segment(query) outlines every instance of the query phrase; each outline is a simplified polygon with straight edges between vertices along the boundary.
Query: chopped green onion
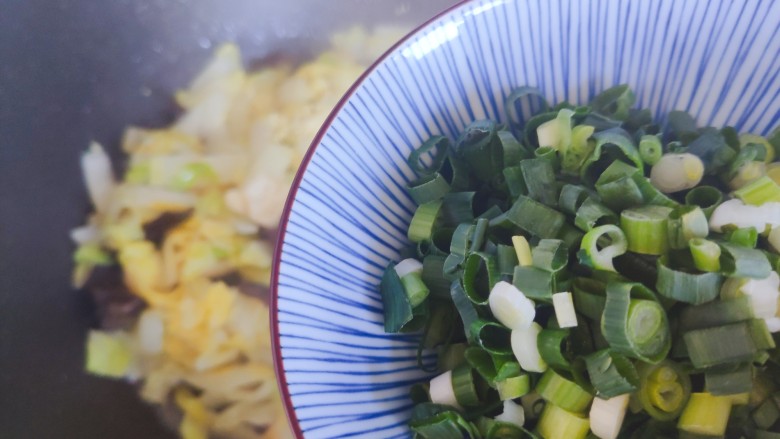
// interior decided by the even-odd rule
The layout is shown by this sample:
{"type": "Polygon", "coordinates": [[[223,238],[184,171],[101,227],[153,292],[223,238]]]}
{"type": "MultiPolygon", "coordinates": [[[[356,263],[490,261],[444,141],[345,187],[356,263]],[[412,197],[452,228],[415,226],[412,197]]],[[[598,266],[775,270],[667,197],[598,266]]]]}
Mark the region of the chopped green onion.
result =
{"type": "Polygon", "coordinates": [[[576,213],[575,218],[575,225],[580,229],[587,232],[599,225],[606,224],[617,224],[617,216],[608,208],[591,198],[588,198],[581,204],[576,213]]]}
{"type": "Polygon", "coordinates": [[[445,159],[450,148],[450,142],[445,136],[438,135],[432,137],[427,140],[418,148],[413,151],[409,156],[407,162],[414,172],[420,175],[427,175],[432,174],[440,169],[445,159]],[[430,155],[432,159],[430,165],[423,162],[422,157],[426,157],[426,155],[430,155]]]}
{"type": "Polygon", "coordinates": [[[629,394],[623,394],[607,399],[603,399],[598,397],[594,399],[589,413],[590,429],[599,439],[616,439],[620,432],[626,413],[629,401],[629,394]]]}
{"type": "Polygon", "coordinates": [[[668,258],[662,256],[658,261],[658,272],[656,285],[656,289],[660,295],[680,301],[697,305],[713,300],[717,297],[721,287],[722,277],[717,273],[712,272],[696,273],[690,273],[683,271],[675,270],[670,268],[668,258]]]}
{"type": "Polygon", "coordinates": [[[763,156],[765,162],[770,163],[775,159],[775,150],[769,141],[765,138],[754,134],[744,133],[739,136],[740,147],[744,148],[750,145],[755,145],[764,150],[761,155],[763,156]]]}
{"type": "Polygon", "coordinates": [[[470,329],[472,324],[478,320],[479,316],[473,302],[468,298],[460,281],[456,280],[452,282],[450,292],[453,302],[460,316],[465,330],[466,336],[469,341],[473,341],[473,337],[470,329]]]}
{"type": "Polygon", "coordinates": [[[504,168],[503,172],[503,176],[507,186],[507,188],[511,197],[515,198],[522,195],[527,195],[528,191],[520,166],[514,166],[510,167],[504,168]]]}
{"type": "Polygon", "coordinates": [[[419,437],[427,439],[442,439],[458,437],[477,437],[478,432],[474,426],[463,418],[460,414],[454,411],[443,411],[443,412],[431,415],[421,420],[411,420],[410,427],[419,437]]]}
{"type": "Polygon", "coordinates": [[[579,247],[584,236],[584,233],[577,228],[568,223],[564,223],[564,224],[559,233],[557,238],[562,241],[564,246],[569,249],[579,248],[579,247]]]}
{"type": "Polygon", "coordinates": [[[709,232],[708,220],[700,207],[684,205],[673,209],[669,215],[668,228],[668,238],[669,246],[674,249],[683,249],[688,247],[690,240],[698,238],[706,238],[709,232]]]}
{"type": "Polygon", "coordinates": [[[601,331],[613,350],[629,357],[652,363],[657,363],[665,357],[671,346],[671,338],[666,313],[651,291],[639,283],[610,282],[607,287],[607,295],[604,312],[601,324],[601,331]]]}
{"type": "Polygon", "coordinates": [[[594,397],[574,382],[567,379],[550,369],[543,374],[536,387],[536,392],[543,398],[550,403],[567,411],[577,413],[583,413],[588,407],[594,397]]]}
{"type": "Polygon", "coordinates": [[[569,252],[562,240],[554,239],[541,239],[538,244],[532,251],[532,258],[533,266],[551,272],[557,272],[565,268],[568,262],[569,252]]]}
{"type": "Polygon", "coordinates": [[[592,267],[598,270],[616,271],[613,264],[613,259],[625,252],[628,246],[626,237],[621,229],[614,225],[602,225],[594,228],[586,233],[581,243],[581,250],[577,253],[581,263],[592,267]],[[609,238],[610,242],[606,247],[599,249],[599,240],[603,237],[609,238]]]}
{"type": "Polygon", "coordinates": [[[694,188],[685,194],[685,201],[686,205],[692,205],[699,206],[708,218],[709,218],[714,210],[723,200],[723,193],[717,188],[710,186],[702,185],[694,188]]]}
{"type": "Polygon", "coordinates": [[[489,306],[494,317],[501,323],[511,330],[529,328],[536,314],[535,309],[534,302],[528,299],[523,292],[508,282],[502,281],[495,284],[490,293],[488,301],[489,306]]]}
{"type": "Polygon", "coordinates": [[[450,296],[450,288],[451,282],[445,278],[443,268],[446,257],[435,255],[428,255],[423,260],[423,267],[421,275],[423,281],[429,288],[432,296],[440,298],[446,298],[450,296]]]}
{"type": "Polygon", "coordinates": [[[608,130],[595,133],[593,136],[595,143],[593,150],[588,158],[584,162],[580,170],[580,178],[586,183],[591,185],[595,183],[596,177],[604,169],[610,164],[617,160],[631,164],[637,168],[643,167],[640,155],[631,139],[624,135],[619,131],[608,130]]]}
{"type": "Polygon", "coordinates": [[[383,303],[384,317],[384,328],[387,333],[397,333],[402,331],[408,323],[412,321],[413,315],[412,305],[401,281],[392,263],[385,270],[380,285],[380,289],[383,303]]]}
{"type": "Polygon", "coordinates": [[[445,195],[442,199],[442,204],[440,218],[443,224],[454,227],[463,223],[471,222],[474,218],[473,201],[476,192],[452,192],[445,195]]]}
{"type": "Polygon", "coordinates": [[[518,261],[518,265],[523,266],[530,266],[533,262],[531,249],[529,244],[526,238],[522,236],[518,235],[512,237],[512,241],[517,257],[518,261]]]}
{"type": "Polygon", "coordinates": [[[595,187],[603,202],[607,207],[618,211],[627,208],[642,205],[644,202],[644,196],[639,186],[633,177],[639,172],[639,169],[620,161],[615,161],[607,167],[596,182],[595,187]]]}
{"type": "Polygon", "coordinates": [[[559,196],[558,207],[564,212],[568,214],[575,214],[584,201],[590,197],[591,197],[591,193],[585,188],[583,186],[570,184],[565,184],[562,188],[559,196]]]}
{"type": "Polygon", "coordinates": [[[419,206],[415,212],[410,224],[407,235],[409,239],[413,242],[429,241],[437,224],[437,220],[442,206],[442,201],[439,200],[426,203],[419,206]]]}
{"type": "Polygon", "coordinates": [[[571,352],[569,336],[569,331],[565,329],[559,329],[547,328],[541,330],[537,338],[537,345],[539,353],[543,361],[550,367],[560,373],[564,373],[568,375],[571,369],[571,352]]]}
{"type": "Polygon", "coordinates": [[[651,169],[650,178],[651,183],[663,193],[673,193],[692,188],[698,185],[704,175],[705,167],[701,159],[695,155],[690,153],[683,153],[679,154],[664,154],[651,169]]]}
{"type": "Polygon", "coordinates": [[[555,183],[555,175],[554,170],[550,161],[542,158],[527,159],[520,162],[520,166],[528,191],[528,196],[533,199],[549,206],[556,206],[558,198],[558,189],[555,183]]]}
{"type": "Polygon", "coordinates": [[[699,270],[706,272],[720,272],[720,262],[721,250],[719,245],[712,241],[700,238],[693,238],[688,243],[689,247],[695,267],[699,270]]]}
{"type": "MultiPolygon", "coordinates": [[[[473,407],[479,405],[480,401],[477,391],[475,380],[474,370],[467,364],[463,363],[455,368],[451,373],[451,388],[459,407],[473,407]]],[[[432,380],[431,389],[435,386],[432,380]]],[[[432,402],[439,402],[434,400],[432,396],[432,402]]]]}
{"type": "Polygon", "coordinates": [[[546,404],[536,428],[544,439],[584,439],[588,434],[590,427],[589,419],[583,415],[572,413],[554,404],[546,404]]]}
{"type": "Polygon", "coordinates": [[[605,290],[606,284],[589,278],[580,277],[575,279],[572,285],[573,291],[573,297],[576,310],[590,319],[597,320],[601,318],[606,301],[605,290]]]}
{"type": "Polygon", "coordinates": [[[507,213],[507,218],[518,227],[535,236],[542,238],[554,238],[558,233],[565,221],[564,215],[557,211],[526,196],[520,196],[507,213]]]}
{"type": "Polygon", "coordinates": [[[514,269],[518,264],[516,252],[513,246],[498,244],[496,247],[496,256],[498,272],[502,276],[506,276],[510,277],[514,274],[514,269]]]}
{"type": "MultiPolygon", "coordinates": [[[[522,427],[525,422],[525,414],[522,406],[517,404],[510,400],[503,400],[503,410],[501,414],[495,417],[495,420],[504,423],[511,424],[522,427]]],[[[509,437],[507,436],[499,436],[502,437],[509,437]]]]}
{"type": "Polygon", "coordinates": [[[627,119],[629,115],[629,110],[633,105],[635,101],[635,96],[633,92],[627,84],[621,84],[603,91],[591,100],[590,105],[594,112],[595,112],[613,119],[623,121],[627,119]]]}
{"type": "Polygon", "coordinates": [[[409,299],[409,303],[413,308],[419,305],[426,299],[430,293],[430,291],[423,281],[421,275],[418,271],[414,273],[410,273],[401,278],[401,282],[406,293],[409,299]]]}
{"type": "Polygon", "coordinates": [[[652,135],[645,135],[641,137],[639,144],[639,152],[643,162],[651,166],[656,164],[661,158],[663,154],[663,147],[658,136],[652,135]]]}
{"type": "Polygon", "coordinates": [[[528,374],[520,374],[520,375],[504,379],[496,382],[496,388],[499,394],[500,400],[516,399],[522,397],[530,391],[530,378],[528,374]]]}
{"type": "Polygon", "coordinates": [[[705,372],[705,388],[707,392],[713,395],[729,395],[744,394],[751,391],[753,384],[753,366],[749,363],[742,363],[733,365],[725,370],[721,369],[709,370],[705,372]]]}
{"type": "Polygon", "coordinates": [[[531,154],[520,142],[511,131],[503,129],[497,132],[497,136],[501,144],[503,151],[503,156],[504,166],[513,166],[519,163],[522,159],[529,158],[531,154]]]}
{"type": "Polygon", "coordinates": [[[464,352],[464,357],[466,361],[472,368],[478,372],[483,379],[489,383],[495,381],[497,373],[496,369],[496,365],[490,353],[477,346],[469,346],[464,352]]]}
{"type": "Polygon", "coordinates": [[[776,346],[773,338],[764,319],[752,319],[747,322],[749,326],[751,337],[757,349],[764,350],[774,349],[776,346]]]}
{"type": "Polygon", "coordinates": [[[726,143],[722,134],[716,130],[712,129],[704,129],[702,134],[689,143],[686,149],[687,153],[698,156],[705,165],[705,172],[708,174],[715,174],[721,170],[735,158],[736,152],[726,143]]]}
{"type": "Polygon", "coordinates": [[[640,380],[637,372],[633,364],[628,359],[621,355],[607,349],[595,352],[585,357],[585,361],[589,378],[596,392],[596,397],[607,398],[611,398],[619,395],[631,393],[639,388],[640,380]]]}
{"type": "Polygon", "coordinates": [[[412,198],[418,205],[433,201],[439,200],[451,190],[449,184],[443,176],[437,172],[424,176],[412,182],[407,185],[407,190],[412,198]]]}
{"type": "Polygon", "coordinates": [[[554,309],[556,318],[560,327],[565,328],[576,327],[578,324],[571,292],[562,292],[560,293],[556,293],[552,295],[554,309]]]}
{"type": "Polygon", "coordinates": [[[489,254],[480,252],[476,252],[470,254],[466,259],[463,272],[463,286],[467,296],[471,301],[478,305],[486,305],[491,291],[499,279],[495,257],[489,254]]]}
{"type": "Polygon", "coordinates": [[[763,176],[736,190],[734,195],[748,205],[755,205],[759,206],[768,202],[780,202],[780,184],[779,184],[767,176],[763,176]]]}
{"type": "Polygon", "coordinates": [[[717,300],[695,306],[686,307],[680,314],[680,330],[687,331],[713,327],[750,320],[754,317],[751,305],[750,298],[746,296],[737,297],[737,298],[722,300],[717,300]]]}
{"type": "Polygon", "coordinates": [[[542,358],[537,345],[539,335],[542,329],[538,323],[534,322],[529,328],[525,329],[512,331],[511,336],[511,347],[513,353],[523,370],[540,373],[545,371],[548,367],[542,358]]]}
{"type": "Polygon", "coordinates": [[[478,319],[472,323],[469,329],[472,335],[472,339],[481,347],[491,354],[508,355],[512,355],[511,338],[511,331],[504,326],[488,320],[478,319]]]}
{"type": "Polygon", "coordinates": [[[572,128],[571,135],[571,146],[564,152],[561,165],[564,173],[572,175],[578,175],[582,165],[595,148],[595,142],[589,140],[595,131],[595,127],[587,125],[577,125],[572,128]]]}
{"type": "Polygon", "coordinates": [[[553,290],[554,274],[536,267],[528,266],[516,266],[514,272],[513,283],[519,290],[523,292],[525,296],[531,299],[550,302],[552,299],[553,290]]]}
{"type": "Polygon", "coordinates": [[[735,277],[745,277],[755,279],[763,279],[767,277],[772,270],[768,260],[764,254],[760,251],[755,249],[743,247],[727,243],[720,243],[722,252],[720,259],[721,272],[726,276],[735,277]]]}
{"type": "Polygon", "coordinates": [[[452,371],[447,371],[433,378],[430,383],[430,396],[431,402],[438,404],[447,405],[457,408],[460,407],[454,392],[453,379],[453,375],[452,371]]]}
{"type": "Polygon", "coordinates": [[[678,428],[683,431],[696,434],[712,436],[724,436],[731,409],[731,402],[729,398],[724,396],[715,396],[708,393],[693,393],[690,398],[681,415],[678,424],[678,428]]]}
{"type": "Polygon", "coordinates": [[[501,381],[496,382],[496,386],[500,399],[504,401],[521,398],[522,397],[529,393],[531,384],[529,374],[521,374],[517,376],[507,378],[501,381]]]}
{"type": "Polygon", "coordinates": [[[458,157],[467,163],[469,167],[478,179],[484,181],[489,181],[496,175],[500,174],[503,169],[503,148],[497,136],[497,127],[495,122],[487,119],[474,121],[465,127],[455,143],[455,151],[458,157]]]}
{"type": "Polygon", "coordinates": [[[620,221],[620,227],[626,237],[628,244],[628,250],[640,254],[660,255],[666,252],[668,244],[667,237],[668,220],[672,209],[662,206],[656,206],[650,205],[625,210],[621,212],[620,221]]]}
{"type": "Polygon", "coordinates": [[[716,366],[727,363],[743,362],[751,360],[757,351],[749,325],[743,322],[714,327],[694,330],[685,333],[683,337],[692,363],[697,368],[704,368],[716,366]]]}
{"type": "Polygon", "coordinates": [[[662,421],[669,421],[678,417],[685,406],[691,393],[691,385],[690,378],[680,365],[667,359],[655,365],[640,363],[637,368],[640,378],[640,389],[638,393],[638,399],[643,409],[653,418],[662,421]]]}
{"type": "Polygon", "coordinates": [[[758,318],[768,319],[776,316],[778,309],[778,299],[780,299],[780,276],[775,272],[770,272],[770,275],[763,279],[750,279],[739,282],[737,294],[743,294],[749,297],[754,315],[758,318]]]}
{"type": "Polygon", "coordinates": [[[758,236],[759,234],[755,227],[746,227],[744,228],[737,228],[726,233],[726,238],[730,243],[744,247],[755,248],[758,242],[758,236]]]}

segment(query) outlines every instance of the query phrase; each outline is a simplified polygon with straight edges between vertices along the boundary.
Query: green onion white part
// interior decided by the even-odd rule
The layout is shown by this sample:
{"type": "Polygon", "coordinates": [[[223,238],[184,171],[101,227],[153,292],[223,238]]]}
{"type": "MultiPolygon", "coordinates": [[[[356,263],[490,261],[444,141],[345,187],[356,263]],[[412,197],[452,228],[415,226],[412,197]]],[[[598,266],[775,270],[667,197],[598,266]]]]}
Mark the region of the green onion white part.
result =
{"type": "Polygon", "coordinates": [[[422,273],[423,267],[422,263],[415,259],[411,258],[407,258],[397,263],[394,268],[399,278],[403,278],[407,275],[413,273],[422,273]]]}
{"type": "Polygon", "coordinates": [[[590,424],[590,428],[593,433],[601,439],[615,439],[617,438],[623,423],[628,406],[630,394],[624,394],[608,399],[594,398],[589,414],[590,424]]]}
{"type": "Polygon", "coordinates": [[[505,400],[503,403],[503,412],[499,415],[494,418],[496,421],[500,421],[514,424],[521,427],[525,424],[525,413],[522,405],[517,404],[511,400],[505,400]]]}
{"type": "Polygon", "coordinates": [[[529,244],[526,238],[522,236],[512,236],[512,242],[516,252],[518,260],[518,265],[523,266],[531,266],[533,262],[532,259],[531,249],[529,244]]]}
{"type": "Polygon", "coordinates": [[[434,403],[452,406],[461,409],[456,398],[452,382],[452,371],[447,371],[433,378],[430,382],[430,390],[429,390],[431,401],[434,403]]]}
{"type": "Polygon", "coordinates": [[[496,283],[491,291],[488,299],[488,303],[492,313],[497,320],[505,326],[512,330],[520,330],[529,328],[533,322],[535,315],[535,305],[533,301],[529,299],[516,286],[504,281],[496,283]]]}
{"type": "Polygon", "coordinates": [[[571,109],[563,109],[558,112],[557,117],[549,121],[544,123],[537,128],[537,136],[539,147],[551,147],[561,152],[565,152],[571,142],[571,118],[574,113],[571,109]]]}
{"type": "Polygon", "coordinates": [[[571,292],[560,292],[552,295],[554,309],[558,325],[562,328],[576,327],[578,324],[571,292]]]}
{"type": "Polygon", "coordinates": [[[758,318],[766,319],[775,317],[778,311],[778,299],[780,299],[780,277],[776,272],[772,271],[765,279],[755,280],[757,279],[749,279],[744,282],[740,288],[739,291],[749,297],[754,316],[758,318]]]}
{"type": "Polygon", "coordinates": [[[659,190],[664,193],[672,193],[691,188],[699,184],[704,174],[704,165],[700,158],[695,155],[688,153],[680,154],[666,154],[660,158],[658,162],[651,168],[650,179],[652,184],[659,190]]]}
{"type": "Polygon", "coordinates": [[[765,203],[760,206],[755,206],[747,205],[740,200],[735,198],[724,202],[715,209],[710,217],[709,224],[711,230],[717,232],[722,232],[722,228],[728,225],[732,225],[738,228],[754,227],[761,232],[768,226],[773,228],[780,226],[780,202],[771,202],[765,203]]]}
{"type": "Polygon", "coordinates": [[[542,329],[538,323],[533,322],[529,328],[517,330],[513,330],[511,334],[511,344],[512,350],[522,369],[531,372],[543,372],[547,370],[547,365],[541,357],[537,344],[538,336],[542,329]]]}

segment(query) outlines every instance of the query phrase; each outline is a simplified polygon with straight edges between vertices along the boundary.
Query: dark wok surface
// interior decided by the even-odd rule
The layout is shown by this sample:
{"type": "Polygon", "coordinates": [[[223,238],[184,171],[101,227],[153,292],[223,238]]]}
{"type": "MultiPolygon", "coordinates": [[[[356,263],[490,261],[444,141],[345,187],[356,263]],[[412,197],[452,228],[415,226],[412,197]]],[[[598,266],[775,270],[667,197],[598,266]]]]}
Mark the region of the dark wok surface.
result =
{"type": "Polygon", "coordinates": [[[50,1],[4,0],[0,6],[0,438],[162,438],[171,436],[157,422],[151,409],[138,402],[133,390],[127,384],[87,376],[82,372],[84,332],[95,323],[93,307],[85,294],[70,290],[71,246],[67,231],[82,223],[89,208],[79,172],[78,156],[92,138],[102,143],[118,158],[118,139],[127,124],[154,126],[170,121],[176,113],[169,92],[186,84],[218,42],[228,40],[237,41],[249,59],[270,59],[282,55],[296,59],[314,52],[326,42],[322,35],[351,23],[384,21],[417,24],[455,1],[449,0],[340,0],[236,1],[142,0],[54,0],[50,1]]]}

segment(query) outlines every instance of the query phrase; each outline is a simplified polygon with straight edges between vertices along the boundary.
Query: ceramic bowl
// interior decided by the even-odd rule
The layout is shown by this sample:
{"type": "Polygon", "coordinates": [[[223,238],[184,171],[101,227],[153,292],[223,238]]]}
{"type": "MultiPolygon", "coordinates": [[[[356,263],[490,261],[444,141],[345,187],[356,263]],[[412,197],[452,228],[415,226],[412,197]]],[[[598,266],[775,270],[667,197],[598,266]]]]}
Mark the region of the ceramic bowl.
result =
{"type": "Polygon", "coordinates": [[[485,0],[463,3],[427,23],[394,47],[354,85],[332,114],[313,143],[293,187],[282,223],[274,277],[275,300],[273,314],[278,372],[292,424],[299,436],[307,439],[344,437],[373,438],[410,438],[407,420],[411,406],[408,386],[427,377],[417,366],[417,336],[389,335],[383,332],[382,304],[378,287],[383,270],[407,243],[406,231],[415,205],[403,187],[415,176],[406,162],[407,155],[431,135],[440,134],[453,138],[470,121],[485,118],[505,120],[502,100],[511,89],[525,85],[537,86],[550,102],[584,103],[600,91],[617,84],[628,83],[636,93],[638,107],[651,109],[661,121],[669,110],[688,110],[701,125],[732,125],[741,130],[765,135],[780,122],[780,3],[771,1],[664,0],[636,2],[609,0],[485,0]]]}

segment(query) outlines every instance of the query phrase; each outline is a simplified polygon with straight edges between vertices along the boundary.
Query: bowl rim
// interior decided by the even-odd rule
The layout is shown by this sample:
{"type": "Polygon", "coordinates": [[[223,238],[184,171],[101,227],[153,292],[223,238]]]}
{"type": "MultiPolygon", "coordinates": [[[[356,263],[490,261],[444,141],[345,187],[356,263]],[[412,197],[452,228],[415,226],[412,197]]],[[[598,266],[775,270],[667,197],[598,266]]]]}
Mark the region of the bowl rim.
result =
{"type": "Polygon", "coordinates": [[[287,196],[278,227],[278,232],[273,254],[270,290],[270,317],[272,353],[277,384],[289,424],[296,438],[304,439],[303,433],[292,403],[282,359],[278,315],[278,285],[280,273],[280,265],[286,231],[293,204],[306,170],[323,138],[337,116],[349,100],[373,72],[397,49],[422,31],[452,12],[469,4],[478,2],[481,0],[460,0],[415,27],[389,48],[367,68],[343,95],[322,124],[307,150],[296,173],[287,196]]]}

